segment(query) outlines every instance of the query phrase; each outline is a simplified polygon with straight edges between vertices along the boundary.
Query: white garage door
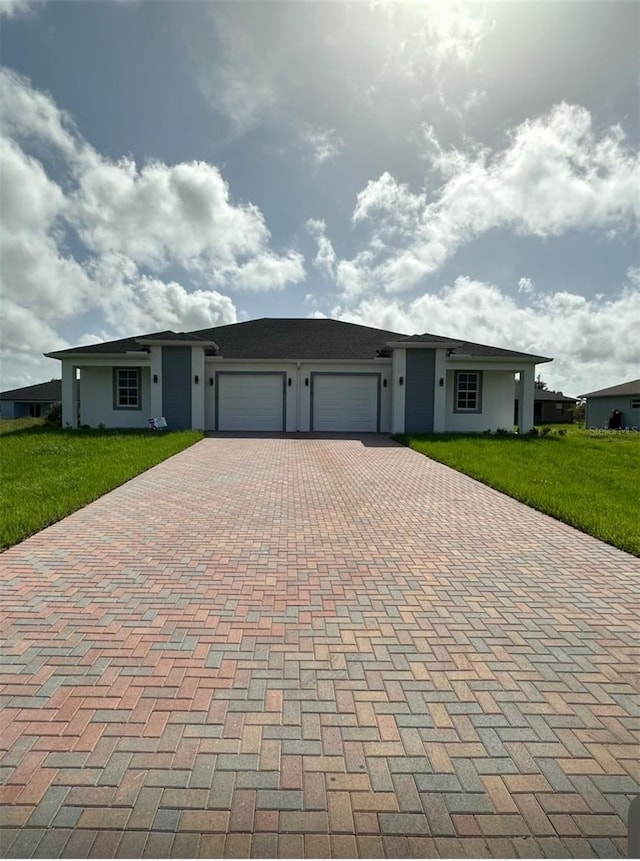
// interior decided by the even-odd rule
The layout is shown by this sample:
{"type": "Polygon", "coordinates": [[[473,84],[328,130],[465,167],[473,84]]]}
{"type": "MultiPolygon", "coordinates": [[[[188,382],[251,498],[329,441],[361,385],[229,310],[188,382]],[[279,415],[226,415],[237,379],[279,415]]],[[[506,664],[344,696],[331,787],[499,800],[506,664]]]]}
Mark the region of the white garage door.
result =
{"type": "Polygon", "coordinates": [[[312,374],[312,392],[313,404],[312,431],[346,432],[376,432],[378,428],[378,396],[379,376],[364,374],[319,374],[312,374]]]}
{"type": "Polygon", "coordinates": [[[217,429],[221,431],[284,431],[284,378],[282,373],[219,373],[218,378],[218,390],[217,394],[218,414],[217,429]]]}

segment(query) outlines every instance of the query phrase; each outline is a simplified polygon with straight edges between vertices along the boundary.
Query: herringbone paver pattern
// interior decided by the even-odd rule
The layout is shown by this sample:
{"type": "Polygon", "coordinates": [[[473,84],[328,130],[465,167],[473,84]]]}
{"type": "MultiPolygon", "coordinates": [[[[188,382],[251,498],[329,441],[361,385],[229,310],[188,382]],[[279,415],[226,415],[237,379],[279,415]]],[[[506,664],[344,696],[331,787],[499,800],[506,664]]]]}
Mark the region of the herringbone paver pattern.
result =
{"type": "Polygon", "coordinates": [[[14,857],[424,857],[428,856],[609,857],[625,854],[626,810],[638,788],[640,562],[383,438],[362,439],[214,438],[203,441],[0,557],[3,584],[2,745],[2,853],[14,857]]]}

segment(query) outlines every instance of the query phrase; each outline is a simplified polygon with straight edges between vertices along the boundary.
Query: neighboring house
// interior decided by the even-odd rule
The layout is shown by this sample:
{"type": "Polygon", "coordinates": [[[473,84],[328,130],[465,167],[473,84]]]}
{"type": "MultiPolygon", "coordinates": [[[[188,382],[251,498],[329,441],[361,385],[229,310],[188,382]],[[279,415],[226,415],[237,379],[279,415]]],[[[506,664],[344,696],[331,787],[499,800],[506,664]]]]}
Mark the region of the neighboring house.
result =
{"type": "MultiPolygon", "coordinates": [[[[561,392],[550,391],[536,387],[534,393],[534,424],[573,423],[573,412],[577,403],[577,399],[565,395],[561,392]]],[[[516,388],[514,419],[516,425],[519,405],[518,393],[516,388]]]]}
{"type": "Polygon", "coordinates": [[[521,376],[519,426],[524,433],[533,427],[533,401],[536,363],[552,361],[545,357],[428,334],[412,336],[328,319],[293,319],[266,318],[187,333],[163,332],[74,348],[45,354],[62,362],[63,427],[78,424],[74,407],[79,389],[80,424],[114,427],[146,427],[150,417],[165,416],[170,429],[197,428],[218,431],[323,432],[412,432],[481,431],[513,428],[514,374],[521,376]]]}
{"type": "Polygon", "coordinates": [[[640,380],[634,380],[629,382],[580,395],[581,398],[585,398],[585,427],[608,427],[609,419],[613,411],[618,409],[622,414],[621,423],[622,427],[640,429],[640,380]]]}
{"type": "Polygon", "coordinates": [[[4,392],[0,394],[0,417],[7,419],[14,419],[28,417],[45,417],[49,412],[52,404],[61,401],[61,380],[58,379],[43,383],[4,392]]]}

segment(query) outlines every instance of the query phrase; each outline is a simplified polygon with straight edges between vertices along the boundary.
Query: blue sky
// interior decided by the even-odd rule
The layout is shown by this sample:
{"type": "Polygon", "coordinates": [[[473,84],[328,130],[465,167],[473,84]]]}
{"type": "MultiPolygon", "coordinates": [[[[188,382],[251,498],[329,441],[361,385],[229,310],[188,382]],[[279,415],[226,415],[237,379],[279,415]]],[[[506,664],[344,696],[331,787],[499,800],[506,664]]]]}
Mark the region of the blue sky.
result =
{"type": "Polygon", "coordinates": [[[0,0],[0,95],[2,338],[2,389],[40,381],[59,373],[58,364],[42,357],[43,351],[161,329],[187,330],[265,316],[329,316],[402,332],[429,332],[554,356],[542,370],[544,381],[573,395],[640,376],[639,139],[639,4],[632,2],[395,3],[287,2],[233,3],[145,0],[0,0]]]}

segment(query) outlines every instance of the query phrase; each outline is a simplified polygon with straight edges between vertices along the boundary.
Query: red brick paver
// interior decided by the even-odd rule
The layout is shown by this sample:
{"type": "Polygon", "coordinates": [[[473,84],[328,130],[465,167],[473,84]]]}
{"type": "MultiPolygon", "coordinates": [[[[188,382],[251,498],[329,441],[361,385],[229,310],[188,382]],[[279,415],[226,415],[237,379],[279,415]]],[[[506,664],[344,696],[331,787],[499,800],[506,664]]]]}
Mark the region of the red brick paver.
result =
{"type": "Polygon", "coordinates": [[[626,815],[631,798],[639,792],[638,701],[640,562],[383,438],[209,438],[0,556],[4,649],[0,693],[1,848],[3,856],[139,857],[188,856],[269,857],[584,855],[612,857],[626,852],[626,815]]]}

